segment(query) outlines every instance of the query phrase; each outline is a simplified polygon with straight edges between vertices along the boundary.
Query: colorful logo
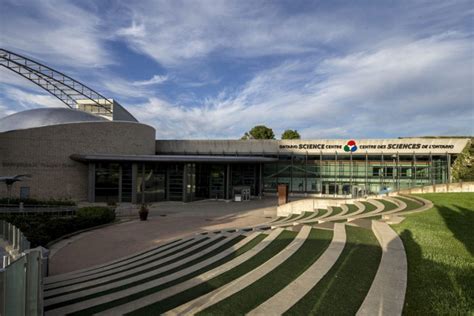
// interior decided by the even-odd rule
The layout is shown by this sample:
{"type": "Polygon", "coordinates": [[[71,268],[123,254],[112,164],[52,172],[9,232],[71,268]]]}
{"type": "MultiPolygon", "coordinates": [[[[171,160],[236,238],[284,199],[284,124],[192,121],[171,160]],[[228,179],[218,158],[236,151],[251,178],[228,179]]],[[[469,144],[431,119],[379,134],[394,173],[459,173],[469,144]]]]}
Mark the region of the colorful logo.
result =
{"type": "Polygon", "coordinates": [[[347,152],[355,152],[357,149],[358,148],[355,141],[354,140],[350,140],[344,147],[344,151],[347,152]]]}

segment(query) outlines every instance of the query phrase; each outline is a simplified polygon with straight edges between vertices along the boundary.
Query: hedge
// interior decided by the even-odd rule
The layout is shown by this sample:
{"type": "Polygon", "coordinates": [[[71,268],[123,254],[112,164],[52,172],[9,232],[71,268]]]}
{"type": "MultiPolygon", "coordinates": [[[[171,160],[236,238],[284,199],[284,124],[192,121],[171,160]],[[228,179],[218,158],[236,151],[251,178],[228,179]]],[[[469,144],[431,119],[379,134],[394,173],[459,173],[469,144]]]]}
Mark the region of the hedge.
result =
{"type": "Polygon", "coordinates": [[[107,207],[86,207],[78,210],[76,216],[65,216],[61,217],[56,215],[46,214],[24,215],[17,214],[13,215],[1,215],[0,219],[4,219],[19,228],[30,242],[32,247],[41,246],[45,247],[50,242],[62,236],[92,227],[109,223],[115,220],[115,210],[107,207]]]}

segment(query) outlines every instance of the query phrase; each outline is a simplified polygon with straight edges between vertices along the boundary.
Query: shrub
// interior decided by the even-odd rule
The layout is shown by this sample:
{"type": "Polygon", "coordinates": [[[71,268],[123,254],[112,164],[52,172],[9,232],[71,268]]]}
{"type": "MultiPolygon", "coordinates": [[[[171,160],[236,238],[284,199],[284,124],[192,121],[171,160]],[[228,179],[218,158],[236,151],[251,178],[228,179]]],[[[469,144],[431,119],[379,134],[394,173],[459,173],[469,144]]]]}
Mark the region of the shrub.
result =
{"type": "Polygon", "coordinates": [[[53,199],[45,200],[27,199],[11,198],[12,199],[4,198],[0,198],[0,204],[13,204],[17,205],[21,202],[23,202],[24,206],[74,206],[77,204],[73,201],[67,200],[57,200],[53,199]]]}
{"type": "Polygon", "coordinates": [[[79,219],[82,220],[92,221],[96,223],[96,225],[103,224],[110,222],[115,220],[115,210],[108,207],[97,207],[93,206],[91,207],[84,207],[79,209],[76,214],[79,219]]]}
{"type": "Polygon", "coordinates": [[[96,226],[106,224],[115,220],[115,214],[114,210],[107,207],[85,207],[78,210],[76,216],[68,216],[62,217],[50,214],[11,215],[2,215],[0,218],[11,223],[20,229],[31,244],[32,248],[40,245],[45,247],[48,243],[65,235],[96,226]]]}

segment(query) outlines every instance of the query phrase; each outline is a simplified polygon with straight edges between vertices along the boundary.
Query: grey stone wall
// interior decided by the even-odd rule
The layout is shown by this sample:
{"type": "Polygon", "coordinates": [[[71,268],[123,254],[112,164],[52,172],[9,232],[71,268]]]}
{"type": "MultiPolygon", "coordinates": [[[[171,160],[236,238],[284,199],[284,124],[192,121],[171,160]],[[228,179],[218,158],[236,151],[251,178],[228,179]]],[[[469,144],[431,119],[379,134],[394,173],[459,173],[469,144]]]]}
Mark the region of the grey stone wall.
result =
{"type": "MultiPolygon", "coordinates": [[[[69,158],[71,154],[155,154],[155,130],[150,126],[138,123],[128,122],[85,122],[50,126],[0,133],[0,176],[11,176],[19,174],[32,174],[31,179],[15,183],[12,192],[12,197],[18,197],[21,186],[30,187],[30,198],[47,199],[51,198],[60,199],[87,200],[88,165],[74,161],[69,158]]],[[[5,197],[7,193],[6,185],[0,182],[0,197],[5,197]]]]}

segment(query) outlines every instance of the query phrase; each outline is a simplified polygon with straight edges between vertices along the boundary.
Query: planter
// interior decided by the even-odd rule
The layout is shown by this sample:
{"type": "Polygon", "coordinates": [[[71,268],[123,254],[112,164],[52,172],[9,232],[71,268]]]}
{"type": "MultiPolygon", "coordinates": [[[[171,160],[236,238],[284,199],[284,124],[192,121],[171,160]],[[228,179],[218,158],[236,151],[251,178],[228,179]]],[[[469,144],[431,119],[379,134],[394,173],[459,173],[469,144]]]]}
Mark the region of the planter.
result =
{"type": "Polygon", "coordinates": [[[145,221],[146,221],[148,216],[148,212],[139,212],[139,214],[140,220],[145,221]]]}

